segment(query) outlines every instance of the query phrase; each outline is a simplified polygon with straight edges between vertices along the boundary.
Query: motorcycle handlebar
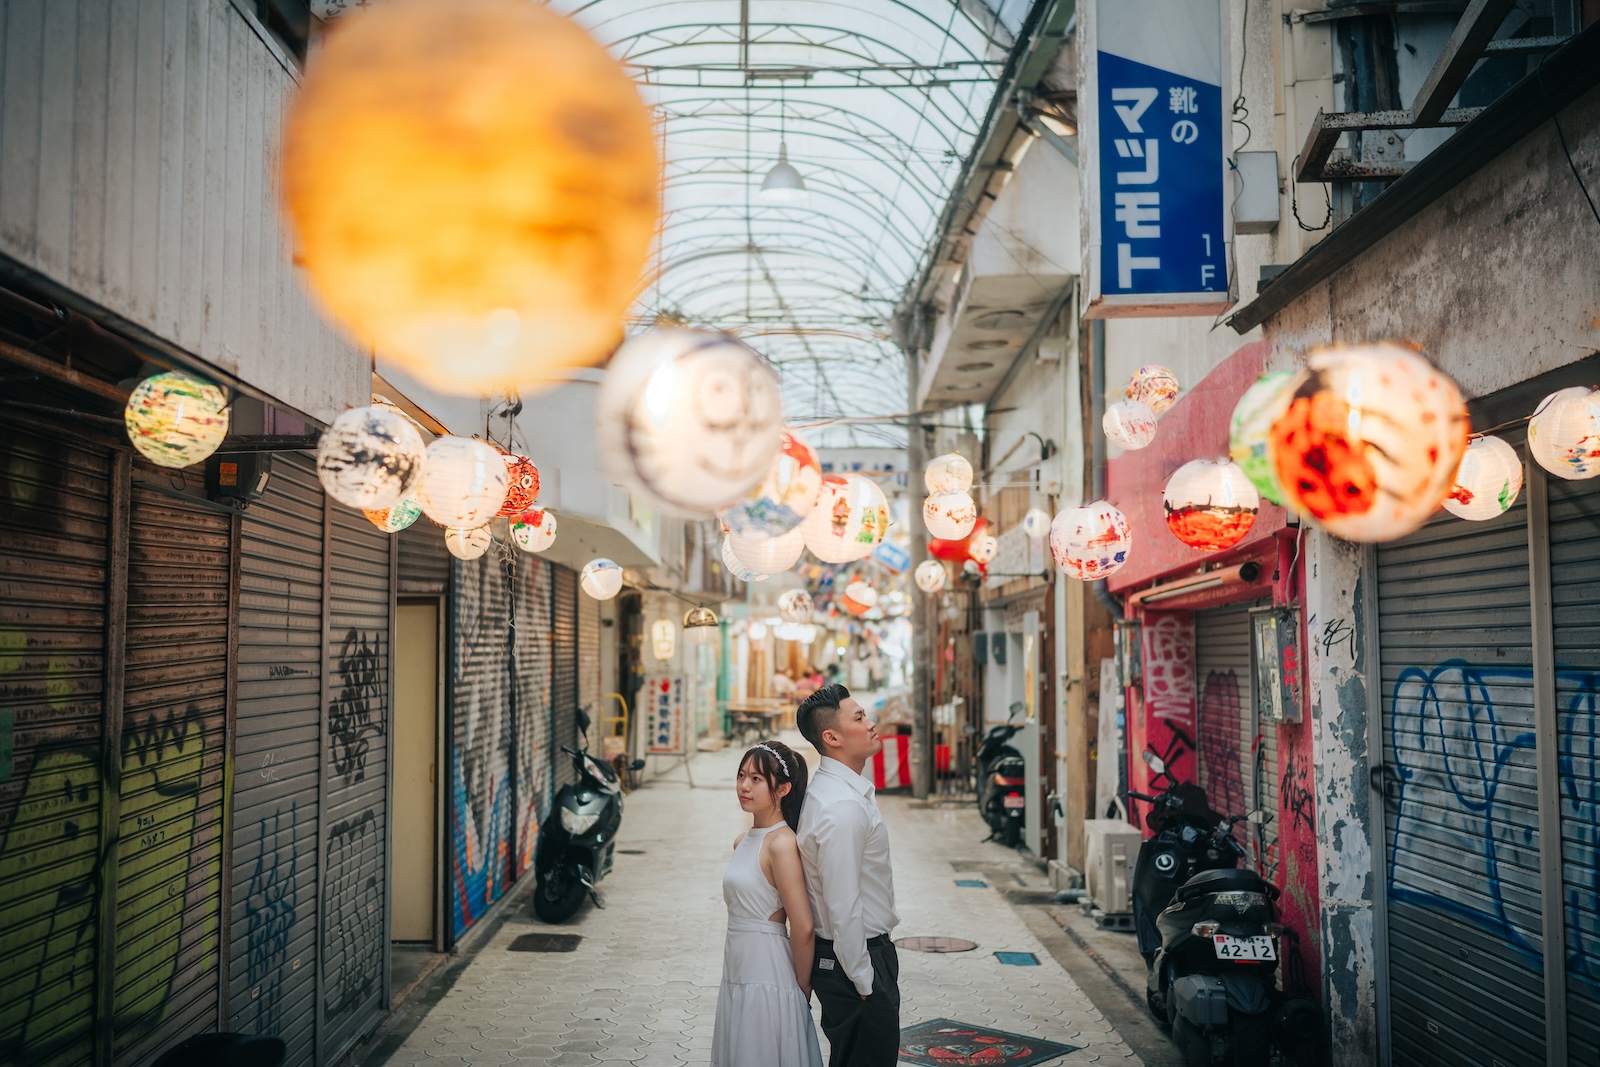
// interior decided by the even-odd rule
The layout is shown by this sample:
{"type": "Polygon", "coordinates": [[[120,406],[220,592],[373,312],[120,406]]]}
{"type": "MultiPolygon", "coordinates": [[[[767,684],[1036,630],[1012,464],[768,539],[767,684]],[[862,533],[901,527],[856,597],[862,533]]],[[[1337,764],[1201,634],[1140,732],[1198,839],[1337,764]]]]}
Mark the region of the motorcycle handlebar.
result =
{"type": "Polygon", "coordinates": [[[1161,798],[1144,794],[1130,790],[1126,795],[1130,798],[1146,802],[1155,803],[1161,798]]]}

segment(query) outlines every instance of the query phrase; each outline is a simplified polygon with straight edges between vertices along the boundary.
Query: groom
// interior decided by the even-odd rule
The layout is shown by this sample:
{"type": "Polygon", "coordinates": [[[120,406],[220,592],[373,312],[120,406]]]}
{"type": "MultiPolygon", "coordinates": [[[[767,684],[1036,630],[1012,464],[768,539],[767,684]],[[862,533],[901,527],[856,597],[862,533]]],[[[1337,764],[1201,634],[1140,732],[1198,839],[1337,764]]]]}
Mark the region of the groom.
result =
{"type": "Polygon", "coordinates": [[[887,831],[875,804],[875,789],[861,774],[869,758],[881,750],[882,743],[864,709],[842,684],[830,684],[819,689],[798,706],[797,728],[823,757],[806,793],[797,834],[817,936],[811,983],[822,1007],[822,1027],[830,1043],[830,1067],[893,1067],[899,1056],[898,955],[888,935],[897,924],[887,831]]]}

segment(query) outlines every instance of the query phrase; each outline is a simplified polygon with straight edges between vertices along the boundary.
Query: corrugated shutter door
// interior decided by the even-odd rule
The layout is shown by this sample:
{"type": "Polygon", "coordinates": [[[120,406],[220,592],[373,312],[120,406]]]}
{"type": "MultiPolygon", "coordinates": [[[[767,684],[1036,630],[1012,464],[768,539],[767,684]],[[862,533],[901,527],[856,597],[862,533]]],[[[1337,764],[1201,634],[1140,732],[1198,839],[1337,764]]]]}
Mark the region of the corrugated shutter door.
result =
{"type": "Polygon", "coordinates": [[[129,541],[127,629],[117,878],[113,1060],[119,1064],[143,1063],[184,1036],[214,1028],[218,1018],[225,760],[233,517],[137,484],[132,491],[129,541]]]}
{"type": "Polygon", "coordinates": [[[1548,479],[1554,637],[1559,723],[1559,756],[1567,962],[1567,1018],[1570,1065],[1600,1064],[1600,902],[1600,698],[1600,541],[1600,486],[1591,481],[1570,482],[1548,479]]]}
{"type": "Polygon", "coordinates": [[[444,544],[438,528],[424,518],[397,534],[399,558],[398,589],[399,594],[442,594],[447,592],[452,559],[444,544]]]}
{"type": "Polygon", "coordinates": [[[552,752],[556,774],[557,788],[575,780],[575,772],[570,760],[560,756],[559,747],[563,745],[577,747],[578,741],[575,713],[578,706],[577,650],[578,610],[578,575],[569,568],[553,566],[553,652],[551,701],[553,730],[552,752]]]}
{"type": "Polygon", "coordinates": [[[1392,1050],[1395,1065],[1543,1064],[1545,1043],[1526,509],[1521,501],[1494,521],[1466,522],[1444,514],[1410,538],[1377,547],[1377,580],[1385,782],[1385,843],[1392,1050]]]}
{"type": "Polygon", "coordinates": [[[88,1063],[93,1045],[97,964],[95,927],[100,905],[96,866],[103,837],[101,755],[103,742],[106,598],[112,460],[107,453],[20,429],[14,424],[0,425],[0,944],[5,945],[5,965],[0,968],[0,1062],[48,1065],[88,1063]]]}
{"type": "Polygon", "coordinates": [[[600,649],[601,613],[600,602],[591,597],[581,595],[577,597],[578,617],[578,706],[589,708],[591,717],[597,725],[602,715],[620,713],[620,708],[614,706],[614,699],[609,697],[602,699],[600,649]]]}
{"type": "Polygon", "coordinates": [[[320,993],[325,1032],[320,1060],[331,1064],[378,1022],[387,1007],[388,783],[392,603],[390,538],[373,527],[359,511],[329,504],[330,597],[325,768],[324,813],[325,839],[320,908],[320,993]]]}
{"type": "Polygon", "coordinates": [[[455,561],[452,599],[455,666],[452,685],[451,818],[451,888],[453,936],[459,937],[504,893],[510,882],[512,805],[510,765],[512,746],[508,636],[508,585],[499,561],[491,554],[469,562],[455,561]]]}
{"type": "Polygon", "coordinates": [[[1206,790],[1212,809],[1224,815],[1245,814],[1255,804],[1257,772],[1255,757],[1257,732],[1253,705],[1249,605],[1236,605],[1195,613],[1196,672],[1199,680],[1198,709],[1199,784],[1206,790]]]}
{"type": "Polygon", "coordinates": [[[233,1028],[239,1032],[282,1036],[288,1045],[285,1067],[314,1063],[316,1003],[318,820],[322,705],[323,511],[325,497],[308,457],[277,455],[267,494],[245,511],[242,522],[239,663],[237,674],[230,1008],[233,1028]]]}
{"type": "Polygon", "coordinates": [[[551,794],[552,578],[553,565],[537,558],[527,557],[519,561],[516,588],[518,592],[516,642],[517,821],[516,876],[520,876],[532,863],[538,824],[548,811],[551,794]]]}

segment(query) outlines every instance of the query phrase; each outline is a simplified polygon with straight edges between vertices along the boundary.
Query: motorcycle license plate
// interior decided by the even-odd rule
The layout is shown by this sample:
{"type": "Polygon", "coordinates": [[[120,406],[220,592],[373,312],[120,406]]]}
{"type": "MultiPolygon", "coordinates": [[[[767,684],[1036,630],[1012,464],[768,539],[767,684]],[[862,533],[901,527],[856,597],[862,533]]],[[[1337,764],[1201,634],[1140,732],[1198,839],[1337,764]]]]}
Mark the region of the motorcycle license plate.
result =
{"type": "Polygon", "coordinates": [[[1025,807],[1026,799],[1024,795],[1008,795],[1003,798],[1004,807],[1009,809],[1014,808],[1021,808],[1025,807]]]}
{"type": "Polygon", "coordinates": [[[1241,938],[1218,934],[1212,938],[1216,955],[1220,959],[1250,961],[1273,961],[1277,959],[1272,937],[1264,935],[1241,938]]]}

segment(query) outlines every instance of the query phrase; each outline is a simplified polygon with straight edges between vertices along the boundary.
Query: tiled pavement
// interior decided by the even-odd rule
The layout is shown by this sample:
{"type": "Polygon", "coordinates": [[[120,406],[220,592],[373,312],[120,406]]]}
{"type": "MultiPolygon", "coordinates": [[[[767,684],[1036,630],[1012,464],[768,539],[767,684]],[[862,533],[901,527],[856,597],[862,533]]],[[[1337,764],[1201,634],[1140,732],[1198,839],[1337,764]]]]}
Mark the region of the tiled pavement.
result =
{"type": "MultiPolygon", "coordinates": [[[[656,782],[628,797],[618,848],[642,852],[618,856],[617,869],[600,885],[605,911],[588,906],[560,928],[545,927],[525,912],[513,917],[486,943],[386,1063],[391,1067],[434,1067],[438,1064],[534,1064],[569,1067],[621,1064],[660,1067],[708,1064],[725,928],[719,881],[733,839],[746,823],[731,788],[740,749],[699,755],[693,767],[697,789],[672,781],[656,782]],[[583,935],[582,944],[571,954],[515,954],[506,948],[520,933],[558,928],[583,935]]],[[[988,863],[1005,865],[1011,854],[980,842],[985,830],[972,807],[931,807],[886,794],[880,803],[890,828],[901,924],[894,936],[940,935],[977,941],[976,952],[937,955],[901,952],[902,1024],[947,1017],[1082,1047],[1053,1064],[1141,1063],[1033,935],[996,887],[962,888],[954,884],[988,863]],[[994,951],[1033,952],[1039,967],[1001,965],[994,951]]]]}

